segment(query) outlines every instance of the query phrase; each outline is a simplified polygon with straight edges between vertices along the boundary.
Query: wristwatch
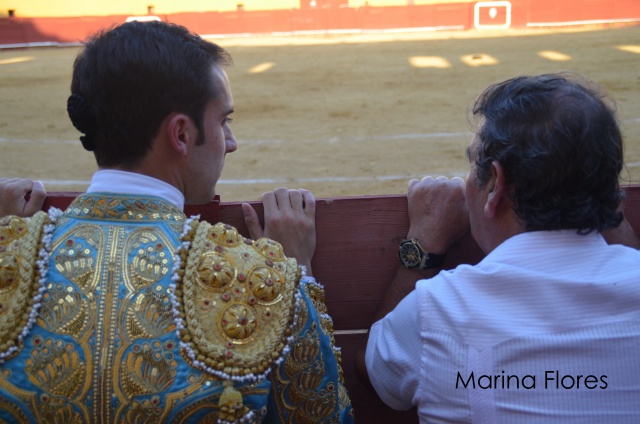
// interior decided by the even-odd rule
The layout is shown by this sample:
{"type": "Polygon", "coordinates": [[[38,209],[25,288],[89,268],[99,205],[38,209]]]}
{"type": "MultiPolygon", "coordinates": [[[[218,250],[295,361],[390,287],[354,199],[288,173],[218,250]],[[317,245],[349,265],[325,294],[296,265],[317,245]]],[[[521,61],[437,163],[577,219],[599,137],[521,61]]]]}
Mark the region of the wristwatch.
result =
{"type": "Polygon", "coordinates": [[[402,264],[409,269],[419,269],[421,270],[437,268],[441,267],[446,257],[446,254],[435,254],[426,252],[421,246],[417,239],[412,239],[408,240],[403,240],[399,247],[398,256],[402,264]]]}

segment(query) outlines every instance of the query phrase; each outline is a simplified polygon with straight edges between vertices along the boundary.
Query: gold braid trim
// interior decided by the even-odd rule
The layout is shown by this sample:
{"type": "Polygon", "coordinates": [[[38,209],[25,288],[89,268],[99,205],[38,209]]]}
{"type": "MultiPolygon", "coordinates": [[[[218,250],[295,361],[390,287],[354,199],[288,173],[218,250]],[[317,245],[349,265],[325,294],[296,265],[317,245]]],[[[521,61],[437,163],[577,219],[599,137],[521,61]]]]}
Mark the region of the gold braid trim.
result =
{"type": "Polygon", "coordinates": [[[55,210],[52,214],[52,219],[45,212],[39,212],[31,218],[5,217],[0,220],[0,363],[18,354],[22,347],[23,342],[35,322],[42,297],[48,267],[51,233],[54,227],[50,222],[55,221],[59,211],[55,210]]]}
{"type": "Polygon", "coordinates": [[[310,298],[316,310],[324,333],[327,334],[330,340],[330,345],[336,358],[339,378],[339,381],[344,384],[344,375],[342,365],[342,355],[341,348],[336,345],[334,333],[333,321],[328,312],[325,301],[325,293],[324,286],[313,279],[308,279],[302,278],[310,298]]]}
{"type": "Polygon", "coordinates": [[[288,352],[300,297],[298,291],[301,272],[295,260],[284,257],[281,246],[276,242],[266,239],[251,241],[240,236],[235,228],[221,223],[214,225],[192,220],[183,234],[182,243],[174,262],[179,265],[174,271],[174,297],[173,308],[177,329],[186,358],[196,367],[222,379],[240,382],[252,382],[264,379],[273,366],[279,364],[288,352]]]}

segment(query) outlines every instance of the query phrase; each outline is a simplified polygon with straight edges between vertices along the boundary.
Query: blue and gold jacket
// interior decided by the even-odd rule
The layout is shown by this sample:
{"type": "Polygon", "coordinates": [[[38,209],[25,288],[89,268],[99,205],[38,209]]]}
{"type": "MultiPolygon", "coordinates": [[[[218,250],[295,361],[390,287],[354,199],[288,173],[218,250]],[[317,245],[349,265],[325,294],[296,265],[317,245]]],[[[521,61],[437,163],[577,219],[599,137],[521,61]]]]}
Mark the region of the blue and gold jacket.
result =
{"type": "Polygon", "coordinates": [[[160,198],[92,193],[78,197],[65,212],[38,213],[32,218],[0,217],[0,421],[16,423],[200,423],[219,422],[336,423],[353,421],[353,411],[342,380],[339,351],[334,347],[332,322],[325,309],[323,287],[302,276],[295,260],[284,257],[280,244],[267,239],[253,241],[243,238],[233,227],[223,224],[214,225],[184,216],[180,210],[160,198]]]}

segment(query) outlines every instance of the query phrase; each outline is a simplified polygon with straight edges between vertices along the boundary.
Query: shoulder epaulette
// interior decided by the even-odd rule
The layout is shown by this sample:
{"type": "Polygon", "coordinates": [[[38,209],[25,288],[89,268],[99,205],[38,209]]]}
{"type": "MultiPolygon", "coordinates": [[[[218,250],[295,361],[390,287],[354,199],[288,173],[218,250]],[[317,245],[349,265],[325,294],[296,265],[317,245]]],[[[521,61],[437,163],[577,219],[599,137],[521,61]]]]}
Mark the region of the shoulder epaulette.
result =
{"type": "Polygon", "coordinates": [[[264,238],[254,241],[241,237],[235,228],[224,224],[211,225],[205,222],[194,221],[184,238],[183,245],[178,254],[180,266],[175,272],[176,287],[175,291],[176,301],[174,307],[182,346],[193,365],[223,379],[238,381],[254,381],[264,378],[274,364],[278,364],[287,352],[297,305],[300,270],[295,260],[286,258],[279,243],[264,238]]]}

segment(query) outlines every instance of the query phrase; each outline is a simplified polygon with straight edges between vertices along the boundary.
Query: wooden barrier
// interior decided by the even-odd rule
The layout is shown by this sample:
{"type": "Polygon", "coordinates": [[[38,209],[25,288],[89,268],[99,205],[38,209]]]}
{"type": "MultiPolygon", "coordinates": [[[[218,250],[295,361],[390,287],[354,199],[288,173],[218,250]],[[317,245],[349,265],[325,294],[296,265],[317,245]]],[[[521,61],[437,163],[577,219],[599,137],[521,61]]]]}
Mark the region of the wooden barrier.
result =
{"type": "MultiPolygon", "coordinates": [[[[334,321],[337,345],[342,348],[343,362],[346,383],[355,409],[357,422],[364,423],[418,423],[415,410],[399,412],[386,407],[371,388],[361,384],[356,375],[354,365],[356,351],[366,344],[367,332],[372,323],[372,318],[380,303],[385,290],[392,278],[398,265],[396,253],[400,242],[407,234],[408,225],[406,195],[325,199],[317,199],[317,249],[312,265],[316,278],[325,286],[327,307],[334,321]]],[[[244,221],[240,203],[223,203],[218,199],[207,205],[185,207],[187,215],[200,214],[202,219],[212,222],[224,222],[234,226],[244,235],[249,236],[244,221]]],[[[461,263],[477,263],[484,255],[470,237],[457,245],[449,252],[444,268],[449,269],[461,263]]],[[[635,229],[640,229],[640,185],[631,185],[626,187],[625,215],[635,229]]],[[[78,193],[51,193],[45,204],[45,211],[51,205],[64,209],[78,193]]],[[[252,202],[255,209],[262,215],[262,205],[258,202],[252,202]]]]}

